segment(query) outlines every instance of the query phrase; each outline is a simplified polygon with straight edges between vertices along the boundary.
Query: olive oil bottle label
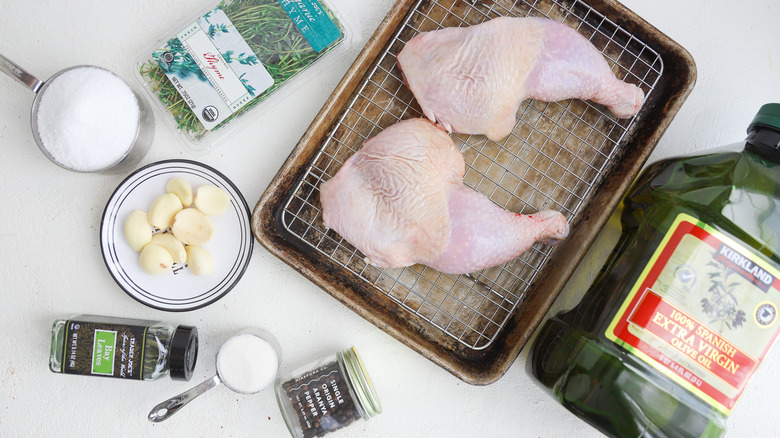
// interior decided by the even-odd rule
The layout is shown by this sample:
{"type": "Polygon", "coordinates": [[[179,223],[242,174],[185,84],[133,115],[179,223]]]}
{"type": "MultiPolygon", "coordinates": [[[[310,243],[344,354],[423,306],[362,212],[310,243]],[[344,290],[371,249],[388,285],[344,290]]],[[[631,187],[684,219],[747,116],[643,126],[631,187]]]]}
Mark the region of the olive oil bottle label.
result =
{"type": "Polygon", "coordinates": [[[680,213],[636,282],[605,333],[606,337],[640,358],[717,409],[728,415],[777,337],[779,328],[777,314],[780,303],[780,271],[746,246],[691,216],[680,213]]]}
{"type": "Polygon", "coordinates": [[[82,315],[66,322],[62,356],[62,372],[70,374],[93,375],[141,380],[145,336],[149,326],[156,324],[151,321],[115,318],[106,323],[106,317],[98,317],[90,315],[82,315]]]}
{"type": "Polygon", "coordinates": [[[155,51],[152,55],[163,70],[170,81],[205,128],[211,130],[273,85],[275,81],[221,8],[215,8],[181,31],[164,46],[155,51]]]}

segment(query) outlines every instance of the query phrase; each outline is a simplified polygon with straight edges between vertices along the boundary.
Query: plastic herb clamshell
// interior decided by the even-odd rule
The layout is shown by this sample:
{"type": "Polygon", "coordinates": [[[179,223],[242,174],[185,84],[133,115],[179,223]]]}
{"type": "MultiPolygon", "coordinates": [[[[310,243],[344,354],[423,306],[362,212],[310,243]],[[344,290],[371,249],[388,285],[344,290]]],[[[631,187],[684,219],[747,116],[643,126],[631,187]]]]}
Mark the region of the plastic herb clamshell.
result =
{"type": "Polygon", "coordinates": [[[247,123],[292,92],[291,82],[303,81],[315,76],[347,50],[352,42],[352,29],[327,0],[223,0],[217,2],[177,28],[175,32],[161,39],[139,57],[135,65],[135,76],[143,87],[166,114],[166,120],[179,132],[190,152],[207,152],[211,146],[236,127],[247,123]]]}

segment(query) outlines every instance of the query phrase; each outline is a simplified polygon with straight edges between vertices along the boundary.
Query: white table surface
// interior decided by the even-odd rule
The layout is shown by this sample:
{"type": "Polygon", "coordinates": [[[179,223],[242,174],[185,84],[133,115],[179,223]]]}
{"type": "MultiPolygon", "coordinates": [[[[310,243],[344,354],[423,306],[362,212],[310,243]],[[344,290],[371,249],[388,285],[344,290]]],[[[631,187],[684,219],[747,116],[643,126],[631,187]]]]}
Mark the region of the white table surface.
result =
{"type": "MultiPolygon", "coordinates": [[[[125,175],[77,174],[57,168],[41,154],[30,135],[29,110],[34,95],[5,75],[0,75],[0,176],[1,296],[0,339],[0,436],[246,436],[285,437],[287,432],[270,391],[251,396],[237,395],[222,387],[202,396],[166,422],[152,425],[145,417],[152,406],[211,376],[215,370],[213,358],[221,343],[241,328],[257,326],[273,333],[282,345],[283,370],[353,344],[358,348],[380,394],[385,412],[364,425],[337,434],[344,437],[470,436],[523,437],[595,437],[601,435],[559,405],[530,379],[525,370],[527,348],[500,381],[484,388],[466,385],[340,304],[256,243],[251,264],[238,286],[216,304],[192,312],[170,313],[149,309],[126,295],[112,280],[102,260],[98,237],[101,213],[110,194],[125,175]],[[201,334],[200,358],[191,382],[172,381],[138,382],[51,374],[47,365],[52,320],[78,312],[155,319],[198,326],[201,334]]],[[[654,0],[627,0],[623,3],[691,52],[698,66],[698,83],[658,146],[651,159],[742,141],[747,124],[761,104],[780,101],[780,3],[772,0],[654,0]]],[[[0,0],[0,52],[43,79],[68,65],[99,64],[130,80],[130,65],[137,54],[209,4],[184,0],[98,1],[0,0]]],[[[358,44],[324,73],[304,84],[287,100],[205,156],[191,156],[159,116],[154,145],[141,164],[172,158],[193,158],[219,169],[235,182],[252,208],[369,36],[392,6],[393,0],[334,0],[358,27],[358,44]]],[[[780,350],[774,349],[728,421],[729,437],[780,437],[777,384],[780,380],[780,350]]],[[[571,307],[605,258],[616,229],[612,221],[550,312],[571,307]]]]}

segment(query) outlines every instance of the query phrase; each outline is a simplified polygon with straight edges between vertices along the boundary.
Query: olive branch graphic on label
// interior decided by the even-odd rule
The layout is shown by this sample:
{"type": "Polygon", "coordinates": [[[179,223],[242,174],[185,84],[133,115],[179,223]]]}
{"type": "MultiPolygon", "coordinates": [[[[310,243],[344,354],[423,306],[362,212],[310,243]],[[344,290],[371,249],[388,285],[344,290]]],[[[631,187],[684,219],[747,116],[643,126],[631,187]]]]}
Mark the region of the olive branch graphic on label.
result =
{"type": "Polygon", "coordinates": [[[738,309],[739,303],[737,298],[733,292],[741,285],[738,277],[734,279],[732,274],[737,274],[736,270],[724,263],[715,261],[711,261],[706,265],[715,269],[711,272],[707,273],[707,276],[712,283],[708,290],[709,298],[703,298],[701,302],[704,313],[711,317],[710,323],[720,323],[720,331],[725,327],[730,330],[740,328],[746,321],[746,313],[742,310],[738,309]]]}

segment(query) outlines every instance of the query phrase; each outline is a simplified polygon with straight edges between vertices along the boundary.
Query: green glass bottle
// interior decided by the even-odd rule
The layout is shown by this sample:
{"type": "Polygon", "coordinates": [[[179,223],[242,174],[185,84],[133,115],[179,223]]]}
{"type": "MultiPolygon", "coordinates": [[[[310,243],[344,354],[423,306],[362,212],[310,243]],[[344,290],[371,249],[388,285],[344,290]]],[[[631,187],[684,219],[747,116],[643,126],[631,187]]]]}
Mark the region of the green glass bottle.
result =
{"type": "Polygon", "coordinates": [[[769,104],[762,106],[748,128],[748,138],[742,143],[696,155],[665,159],[652,164],[640,174],[622,202],[621,237],[595,280],[576,307],[549,319],[539,331],[528,360],[528,372],[566,408],[608,436],[625,437],[719,437],[725,433],[725,420],[779,333],[778,311],[780,300],[780,104],[769,104]]]}

